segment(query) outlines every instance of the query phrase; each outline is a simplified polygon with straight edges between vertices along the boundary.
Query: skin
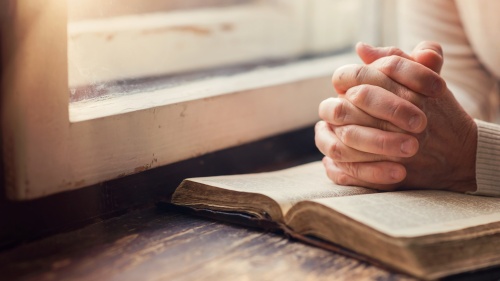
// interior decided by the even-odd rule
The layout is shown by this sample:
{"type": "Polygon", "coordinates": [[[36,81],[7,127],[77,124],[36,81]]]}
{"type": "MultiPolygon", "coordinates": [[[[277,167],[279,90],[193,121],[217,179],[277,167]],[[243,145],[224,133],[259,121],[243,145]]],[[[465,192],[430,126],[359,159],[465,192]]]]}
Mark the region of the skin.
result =
{"type": "Polygon", "coordinates": [[[383,190],[408,189],[439,189],[463,192],[476,190],[475,173],[475,163],[477,140],[477,128],[473,120],[458,103],[439,74],[443,61],[441,46],[432,42],[421,42],[409,56],[397,48],[376,48],[363,44],[357,44],[357,52],[366,65],[347,65],[336,70],[332,79],[333,86],[339,94],[339,98],[330,98],[320,103],[319,116],[323,120],[317,123],[315,140],[318,148],[325,156],[323,161],[328,177],[337,184],[362,186],[383,190]]]}

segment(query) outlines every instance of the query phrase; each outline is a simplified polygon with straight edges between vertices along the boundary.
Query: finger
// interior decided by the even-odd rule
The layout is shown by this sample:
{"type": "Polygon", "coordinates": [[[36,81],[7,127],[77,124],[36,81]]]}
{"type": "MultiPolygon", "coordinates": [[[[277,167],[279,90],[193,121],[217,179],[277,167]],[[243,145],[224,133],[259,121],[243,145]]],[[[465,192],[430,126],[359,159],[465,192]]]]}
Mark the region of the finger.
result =
{"type": "MultiPolygon", "coordinates": [[[[424,112],[410,102],[397,96],[381,87],[369,85],[363,85],[350,88],[346,93],[344,98],[351,102],[350,106],[362,111],[369,116],[372,116],[380,120],[385,120],[406,131],[414,133],[420,133],[427,127],[427,118],[424,112]]],[[[382,130],[389,131],[383,128],[353,122],[353,124],[382,129],[382,130]]],[[[337,111],[353,111],[344,105],[344,109],[337,109],[337,111]]],[[[345,101],[343,104],[350,104],[345,101]]],[[[328,102],[325,106],[329,106],[328,102]]]]}
{"type": "Polygon", "coordinates": [[[381,71],[372,66],[352,64],[350,65],[346,65],[339,68],[335,71],[332,77],[332,82],[335,89],[339,95],[345,94],[350,88],[364,84],[378,86],[391,92],[402,98],[407,100],[416,105],[420,108],[422,105],[424,100],[422,96],[417,94],[409,89],[396,82],[381,71]]]}
{"type": "Polygon", "coordinates": [[[386,75],[393,80],[417,93],[432,97],[439,97],[445,93],[446,85],[445,81],[436,73],[428,68],[414,61],[397,56],[390,56],[379,59],[370,65],[370,66],[374,67],[386,75]]]}
{"type": "Polygon", "coordinates": [[[392,162],[353,163],[338,163],[327,157],[323,157],[323,162],[327,175],[333,182],[340,185],[361,186],[379,190],[393,190],[397,188],[399,183],[404,180],[406,173],[405,167],[400,164],[392,162]]]}
{"type": "Polygon", "coordinates": [[[344,144],[349,147],[357,150],[373,154],[382,155],[389,157],[402,157],[406,158],[414,156],[417,153],[419,146],[418,140],[414,137],[410,135],[400,133],[388,132],[382,130],[354,125],[347,125],[343,126],[334,127],[333,130],[338,139],[344,144]]]}
{"type": "Polygon", "coordinates": [[[398,48],[396,47],[374,47],[368,44],[362,42],[356,43],[356,52],[365,64],[370,64],[379,59],[383,57],[391,56],[393,55],[403,57],[409,59],[413,58],[398,48]]]}
{"type": "Polygon", "coordinates": [[[360,42],[356,45],[356,51],[365,64],[370,64],[381,58],[393,55],[408,59],[413,60],[427,67],[437,73],[440,73],[443,62],[443,54],[441,46],[438,43],[429,41],[423,41],[416,46],[412,52],[411,56],[407,54],[397,47],[374,47],[368,44],[360,42]]]}
{"type": "MultiPolygon", "coordinates": [[[[395,125],[389,122],[375,117],[367,113],[351,103],[348,99],[338,98],[328,98],[320,103],[319,110],[319,117],[330,124],[337,125],[344,125],[355,124],[367,127],[371,127],[394,132],[404,132],[405,128],[401,129],[395,125]]],[[[403,114],[397,114],[396,118],[403,114]]],[[[346,93],[349,93],[352,88],[346,93]]]]}
{"type": "Polygon", "coordinates": [[[443,63],[443,51],[441,45],[435,42],[427,41],[423,41],[416,46],[413,51],[411,55],[415,61],[422,64],[439,74],[441,70],[443,63]]]}
{"type": "Polygon", "coordinates": [[[346,145],[341,141],[337,137],[330,126],[325,121],[321,121],[316,124],[315,131],[315,142],[317,147],[322,154],[335,160],[339,162],[362,162],[373,161],[390,160],[390,158],[379,155],[375,155],[370,153],[363,152],[350,147],[346,145]]]}

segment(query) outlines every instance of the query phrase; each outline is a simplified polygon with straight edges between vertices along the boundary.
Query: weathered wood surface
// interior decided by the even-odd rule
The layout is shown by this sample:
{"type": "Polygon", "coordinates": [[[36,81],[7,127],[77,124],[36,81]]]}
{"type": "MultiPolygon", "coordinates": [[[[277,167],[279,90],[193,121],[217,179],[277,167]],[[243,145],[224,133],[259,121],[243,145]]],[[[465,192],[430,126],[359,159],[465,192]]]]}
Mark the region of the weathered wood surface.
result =
{"type": "Polygon", "coordinates": [[[88,226],[79,230],[50,237],[0,253],[0,277],[3,280],[209,280],[414,280],[410,277],[393,273],[341,255],[290,240],[280,235],[217,222],[174,212],[152,208],[127,214],[121,217],[88,226]]]}

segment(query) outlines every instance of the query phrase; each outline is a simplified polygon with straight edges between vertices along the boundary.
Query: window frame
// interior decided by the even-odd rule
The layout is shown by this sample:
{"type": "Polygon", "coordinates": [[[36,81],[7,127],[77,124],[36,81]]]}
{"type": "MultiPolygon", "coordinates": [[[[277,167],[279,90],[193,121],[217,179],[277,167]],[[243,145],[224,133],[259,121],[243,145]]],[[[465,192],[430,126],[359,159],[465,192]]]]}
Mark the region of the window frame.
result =
{"type": "Polygon", "coordinates": [[[244,81],[249,82],[241,87],[235,86],[224,91],[215,87],[210,91],[220,91],[208,95],[206,86],[195,89],[195,94],[182,99],[159,102],[152,106],[142,99],[142,106],[123,111],[123,105],[131,104],[130,97],[123,97],[123,101],[107,109],[110,114],[83,117],[79,122],[70,121],[68,85],[67,40],[67,1],[55,0],[39,1],[19,0],[3,26],[2,35],[2,142],[7,195],[13,200],[29,200],[56,193],[76,189],[197,156],[220,149],[234,146],[312,125],[317,121],[317,106],[321,100],[334,95],[330,82],[331,73],[338,66],[356,61],[355,56],[350,54],[309,61],[268,71],[257,72],[246,76],[227,77],[225,82],[237,85],[244,81]]]}

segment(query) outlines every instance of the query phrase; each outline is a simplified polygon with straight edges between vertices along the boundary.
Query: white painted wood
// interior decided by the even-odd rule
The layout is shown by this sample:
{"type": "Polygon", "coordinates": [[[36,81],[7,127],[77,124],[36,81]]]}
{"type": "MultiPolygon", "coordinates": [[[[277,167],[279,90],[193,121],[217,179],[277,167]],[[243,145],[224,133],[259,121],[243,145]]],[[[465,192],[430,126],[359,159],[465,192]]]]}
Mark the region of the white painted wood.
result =
{"type": "Polygon", "coordinates": [[[147,92],[141,98],[127,97],[105,104],[97,110],[91,105],[74,104],[71,109],[71,116],[76,122],[71,122],[68,107],[68,81],[66,3],[60,0],[33,1],[29,0],[17,0],[16,15],[7,19],[2,31],[2,53],[3,71],[1,104],[2,124],[2,141],[7,191],[10,198],[18,200],[32,199],[59,192],[75,189],[196,156],[219,149],[244,143],[313,124],[317,119],[317,106],[320,100],[334,94],[330,84],[330,75],[336,67],[353,59],[344,57],[306,62],[296,65],[223,78],[209,85],[198,84],[182,90],[191,91],[191,95],[180,97],[168,92],[156,93],[150,104],[147,92]]]}
{"type": "Polygon", "coordinates": [[[250,4],[225,7],[132,15],[110,18],[94,19],[69,23],[68,37],[69,71],[69,86],[98,85],[109,81],[172,74],[236,64],[291,58],[303,55],[328,52],[352,46],[359,38],[363,21],[362,0],[304,0],[288,1],[275,0],[271,1],[254,1],[250,4]]]}
{"type": "Polygon", "coordinates": [[[383,0],[383,14],[381,26],[382,33],[381,36],[381,46],[398,46],[398,17],[397,10],[398,0],[383,0]]]}
{"type": "Polygon", "coordinates": [[[366,43],[371,44],[375,46],[380,46],[382,43],[382,27],[381,27],[383,20],[384,0],[363,0],[363,14],[360,20],[362,27],[361,40],[366,43]]]}
{"type": "Polygon", "coordinates": [[[216,7],[232,5],[243,4],[250,2],[261,1],[259,0],[117,0],[68,0],[68,21],[74,21],[101,18],[113,17],[126,15],[141,14],[156,12],[160,12],[184,9],[195,9],[203,7],[216,7]]]}
{"type": "Polygon", "coordinates": [[[69,87],[98,84],[104,81],[108,81],[162,75],[218,67],[226,65],[253,62],[272,59],[283,59],[301,55],[305,52],[304,45],[306,31],[305,20],[305,1],[258,1],[253,4],[232,6],[220,8],[164,13],[134,15],[112,18],[73,22],[69,24],[68,34],[69,74],[69,87]]]}
{"type": "MultiPolygon", "coordinates": [[[[210,79],[205,79],[174,87],[129,95],[113,97],[106,99],[87,100],[70,103],[70,121],[77,122],[100,118],[142,110],[177,103],[189,104],[190,101],[221,95],[236,93],[285,84],[325,77],[325,82],[336,68],[344,64],[356,62],[358,58],[351,53],[303,61],[276,67],[259,69],[236,75],[215,77],[210,79]]],[[[293,95],[294,91],[288,94],[293,95]]],[[[310,95],[314,97],[315,93],[310,95]]]]}
{"type": "Polygon", "coordinates": [[[72,171],[69,163],[77,160],[71,158],[69,138],[70,134],[70,127],[68,109],[67,47],[66,24],[66,2],[58,0],[35,1],[27,0],[17,0],[15,8],[15,12],[3,19],[2,32],[2,90],[1,101],[2,141],[7,194],[14,199],[29,199],[53,192],[53,188],[68,185],[68,180],[72,178],[72,171]]]}
{"type": "Polygon", "coordinates": [[[309,12],[307,18],[309,27],[307,33],[307,37],[306,44],[308,53],[322,53],[351,46],[356,42],[360,40],[360,35],[362,31],[364,21],[363,18],[363,4],[367,0],[309,0],[309,12]]]}

